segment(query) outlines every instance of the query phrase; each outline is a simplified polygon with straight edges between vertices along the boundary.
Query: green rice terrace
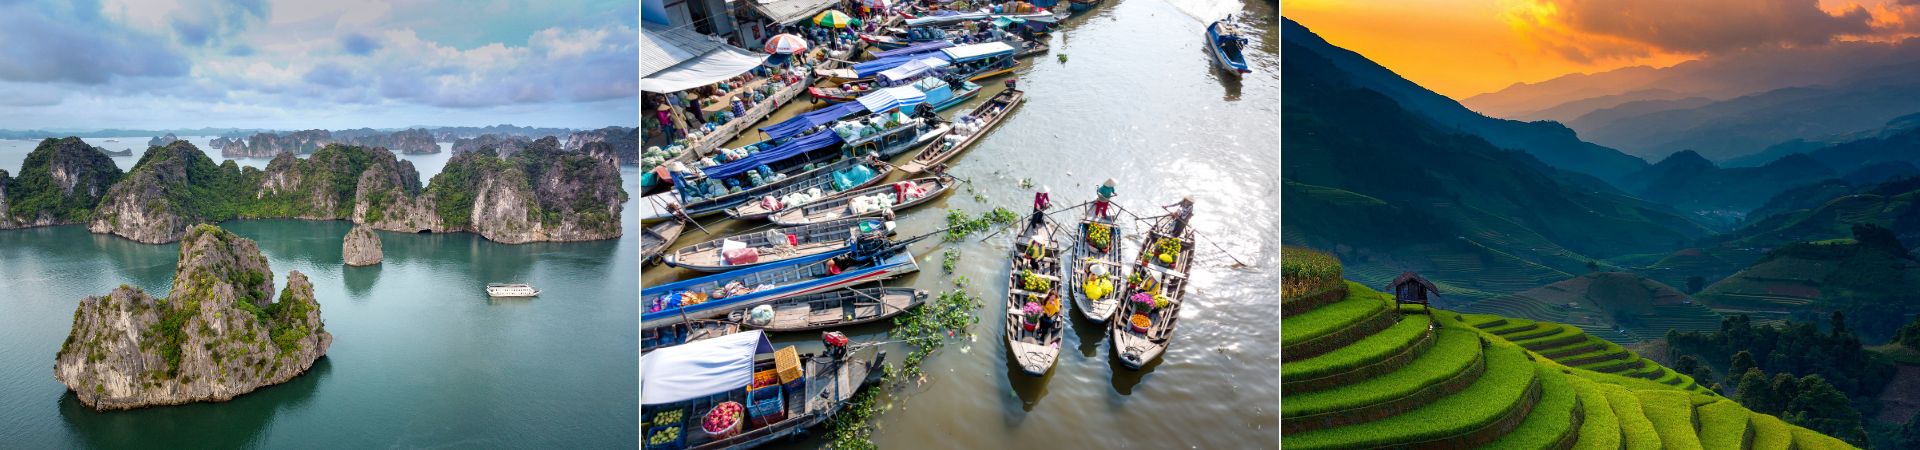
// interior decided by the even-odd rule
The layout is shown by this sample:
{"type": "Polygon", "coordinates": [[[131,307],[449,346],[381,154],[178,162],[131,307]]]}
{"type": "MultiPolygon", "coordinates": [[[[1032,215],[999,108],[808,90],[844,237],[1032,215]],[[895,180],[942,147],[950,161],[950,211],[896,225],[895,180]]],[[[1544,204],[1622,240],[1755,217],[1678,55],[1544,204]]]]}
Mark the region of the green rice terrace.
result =
{"type": "Polygon", "coordinates": [[[1282,446],[1288,449],[1406,448],[1757,449],[1837,449],[1853,447],[1837,439],[1750,410],[1705,388],[1694,380],[1574,326],[1487,314],[1470,314],[1397,303],[1392,295],[1339,279],[1338,261],[1308,249],[1288,248],[1283,251],[1283,274],[1313,274],[1309,279],[1289,279],[1282,300],[1282,446]]]}
{"type": "Polygon", "coordinates": [[[1459,312],[1493,314],[1507,317],[1563,323],[1577,328],[1593,337],[1620,344],[1632,344],[1663,337],[1668,330],[1709,332],[1718,330],[1722,319],[1720,315],[1667,284],[1632,273],[1618,272],[1596,272],[1502,297],[1478,301],[1459,307],[1459,312]]]}

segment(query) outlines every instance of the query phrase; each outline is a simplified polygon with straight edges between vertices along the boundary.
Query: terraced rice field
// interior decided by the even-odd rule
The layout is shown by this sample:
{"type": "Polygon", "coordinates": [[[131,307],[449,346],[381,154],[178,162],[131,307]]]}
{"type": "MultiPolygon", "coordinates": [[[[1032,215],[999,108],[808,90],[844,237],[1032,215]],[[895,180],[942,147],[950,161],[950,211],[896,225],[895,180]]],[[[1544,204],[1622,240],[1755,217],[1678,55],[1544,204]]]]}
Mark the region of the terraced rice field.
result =
{"type": "Polygon", "coordinates": [[[1282,319],[1283,362],[1282,445],[1286,449],[1419,448],[1568,448],[1595,449],[1848,448],[1840,441],[1748,410],[1701,387],[1695,381],[1574,326],[1493,315],[1394,307],[1389,299],[1365,287],[1351,284],[1348,299],[1282,319]],[[1333,347],[1309,357],[1295,358],[1283,354],[1307,343],[1333,347]]]}

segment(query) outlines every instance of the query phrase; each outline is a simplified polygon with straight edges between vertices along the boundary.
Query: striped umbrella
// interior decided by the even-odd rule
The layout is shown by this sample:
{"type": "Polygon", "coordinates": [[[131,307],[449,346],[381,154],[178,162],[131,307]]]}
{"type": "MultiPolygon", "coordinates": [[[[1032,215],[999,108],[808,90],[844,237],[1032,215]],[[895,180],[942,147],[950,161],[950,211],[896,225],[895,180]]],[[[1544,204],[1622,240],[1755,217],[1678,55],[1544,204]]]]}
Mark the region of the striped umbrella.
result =
{"type": "Polygon", "coordinates": [[[813,19],[814,25],[835,28],[846,28],[854,19],[850,16],[836,10],[828,10],[816,15],[813,19]]]}
{"type": "Polygon", "coordinates": [[[778,34],[767,40],[764,47],[765,51],[770,54],[783,55],[787,55],[801,53],[806,51],[808,47],[807,42],[800,37],[790,34],[778,34]]]}

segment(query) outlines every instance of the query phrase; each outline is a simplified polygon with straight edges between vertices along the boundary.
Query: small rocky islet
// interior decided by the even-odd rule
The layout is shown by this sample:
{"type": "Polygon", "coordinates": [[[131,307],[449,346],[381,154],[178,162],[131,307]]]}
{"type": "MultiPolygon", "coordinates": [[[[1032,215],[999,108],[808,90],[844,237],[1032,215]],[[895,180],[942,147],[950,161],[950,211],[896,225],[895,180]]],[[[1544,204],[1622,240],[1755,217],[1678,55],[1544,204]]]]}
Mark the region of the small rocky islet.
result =
{"type": "Polygon", "coordinates": [[[588,140],[572,151],[550,137],[515,146],[511,154],[503,156],[490,146],[454,156],[430,184],[423,186],[415,168],[386,149],[334,144],[323,146],[304,159],[284,151],[262,170],[229,162],[218,164],[187,140],[149,148],[132,170],[122,173],[109,158],[77,139],[45,139],[28,157],[19,178],[0,171],[0,229],[85,223],[90,231],[154,244],[178,241],[191,225],[235,219],[295,218],[313,220],[346,220],[378,230],[405,232],[472,232],[497,242],[589,241],[615,238],[623,234],[619,218],[627,194],[621,186],[619,163],[612,143],[588,140]]]}
{"type": "Polygon", "coordinates": [[[325,328],[311,282],[299,271],[289,271],[286,286],[275,301],[273,275],[267,261],[254,242],[217,227],[203,224],[195,226],[182,237],[175,277],[167,297],[155,297],[139,289],[123,285],[107,295],[82,299],[74,314],[72,329],[57,355],[53,374],[85,405],[96,410],[115,410],[210,401],[225,401],[268,385],[283,383],[307,371],[327,351],[334,337],[325,328]]]}
{"type": "Polygon", "coordinates": [[[345,264],[351,266],[369,266],[381,263],[383,259],[383,249],[381,241],[371,228],[364,225],[357,225],[351,229],[343,240],[343,259],[345,264]]]}

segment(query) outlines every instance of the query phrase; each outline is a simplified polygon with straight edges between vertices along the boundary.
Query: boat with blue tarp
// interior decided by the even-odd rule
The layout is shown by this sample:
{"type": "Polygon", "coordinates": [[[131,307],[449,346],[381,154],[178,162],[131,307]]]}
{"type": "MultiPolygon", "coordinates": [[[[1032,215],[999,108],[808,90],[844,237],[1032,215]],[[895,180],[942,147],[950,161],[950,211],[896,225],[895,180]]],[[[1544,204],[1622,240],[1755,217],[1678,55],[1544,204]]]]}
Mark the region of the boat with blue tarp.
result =
{"type": "Polygon", "coordinates": [[[730,311],[749,308],[781,299],[813,293],[837,290],[859,284],[884,280],[918,271],[918,265],[911,253],[886,241],[885,236],[862,236],[850,251],[822,254],[644,288],[641,295],[645,311],[642,317],[642,329],[650,329],[689,321],[725,317],[730,311]]]}

